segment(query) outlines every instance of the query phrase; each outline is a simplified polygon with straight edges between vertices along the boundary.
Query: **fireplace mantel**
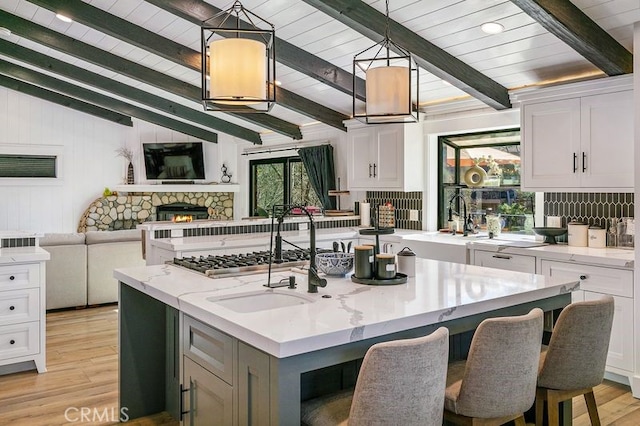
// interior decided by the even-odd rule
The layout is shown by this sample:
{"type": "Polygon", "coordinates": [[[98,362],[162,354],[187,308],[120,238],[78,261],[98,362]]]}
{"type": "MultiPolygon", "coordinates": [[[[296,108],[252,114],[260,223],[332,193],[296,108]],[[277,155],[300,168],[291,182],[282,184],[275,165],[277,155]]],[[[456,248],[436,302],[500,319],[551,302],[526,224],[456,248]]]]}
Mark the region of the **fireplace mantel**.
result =
{"type": "Polygon", "coordinates": [[[135,192],[151,193],[158,192],[234,192],[239,192],[240,188],[240,184],[158,184],[152,184],[142,185],[134,184],[132,185],[118,185],[111,188],[114,191],[126,193],[135,192]]]}

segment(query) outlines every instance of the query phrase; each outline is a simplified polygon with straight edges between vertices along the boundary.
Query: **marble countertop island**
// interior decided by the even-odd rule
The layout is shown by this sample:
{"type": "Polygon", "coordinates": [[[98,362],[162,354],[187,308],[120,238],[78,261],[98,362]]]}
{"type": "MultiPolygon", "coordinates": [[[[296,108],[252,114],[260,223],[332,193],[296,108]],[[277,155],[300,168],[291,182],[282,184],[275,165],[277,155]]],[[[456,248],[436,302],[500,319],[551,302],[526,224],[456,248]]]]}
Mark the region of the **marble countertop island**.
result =
{"type": "Polygon", "coordinates": [[[272,275],[272,283],[295,274],[298,287],[294,290],[286,288],[268,289],[263,286],[267,281],[266,273],[219,279],[211,279],[173,265],[161,265],[115,270],[114,275],[119,281],[185,313],[277,358],[284,358],[385,335],[545,299],[578,289],[578,282],[550,279],[542,276],[418,258],[415,278],[409,278],[407,284],[374,286],[354,283],[348,278],[328,277],[328,285],[314,294],[307,293],[306,275],[292,272],[280,272],[272,275]],[[257,292],[295,293],[309,302],[293,306],[243,313],[225,307],[208,299],[257,292]]]}

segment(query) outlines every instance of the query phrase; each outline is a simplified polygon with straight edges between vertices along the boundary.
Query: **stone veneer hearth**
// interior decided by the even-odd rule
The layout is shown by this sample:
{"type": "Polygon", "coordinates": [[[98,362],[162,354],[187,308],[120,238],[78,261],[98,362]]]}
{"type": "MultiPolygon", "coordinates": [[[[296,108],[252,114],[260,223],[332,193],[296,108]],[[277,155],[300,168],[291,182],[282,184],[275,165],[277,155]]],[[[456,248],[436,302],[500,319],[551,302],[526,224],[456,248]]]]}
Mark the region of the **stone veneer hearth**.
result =
{"type": "Polygon", "coordinates": [[[126,229],[133,229],[140,223],[156,220],[156,207],[164,204],[183,203],[207,207],[210,220],[233,220],[233,193],[229,192],[155,192],[124,195],[113,195],[99,198],[92,202],[82,216],[78,226],[78,232],[84,232],[92,230],[107,231],[126,229]]]}

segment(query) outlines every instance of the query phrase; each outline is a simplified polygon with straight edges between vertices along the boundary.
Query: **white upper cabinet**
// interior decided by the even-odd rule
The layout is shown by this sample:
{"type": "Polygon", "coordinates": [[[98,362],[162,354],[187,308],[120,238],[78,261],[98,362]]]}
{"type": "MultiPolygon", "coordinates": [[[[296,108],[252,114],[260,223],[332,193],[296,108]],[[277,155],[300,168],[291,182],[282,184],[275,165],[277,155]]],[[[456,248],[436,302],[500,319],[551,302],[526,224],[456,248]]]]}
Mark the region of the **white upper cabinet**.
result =
{"type": "Polygon", "coordinates": [[[631,76],[622,76],[526,92],[514,96],[521,104],[521,118],[523,170],[522,189],[532,191],[627,191],[633,188],[633,97],[631,76]]]}
{"type": "Polygon", "coordinates": [[[348,189],[353,190],[372,190],[419,191],[423,189],[424,177],[423,173],[424,151],[420,124],[361,125],[361,123],[348,123],[349,160],[348,165],[348,189]]]}

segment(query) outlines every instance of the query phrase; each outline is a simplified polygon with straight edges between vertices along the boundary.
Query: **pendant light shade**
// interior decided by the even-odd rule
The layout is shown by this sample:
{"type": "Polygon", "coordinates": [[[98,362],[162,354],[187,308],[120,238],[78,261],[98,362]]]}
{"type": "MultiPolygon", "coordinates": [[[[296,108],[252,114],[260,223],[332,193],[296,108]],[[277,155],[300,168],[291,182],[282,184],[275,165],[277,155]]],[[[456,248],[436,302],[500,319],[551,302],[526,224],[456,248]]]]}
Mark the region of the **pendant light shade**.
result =
{"type": "Polygon", "coordinates": [[[366,101],[364,105],[357,98],[354,89],[353,100],[353,117],[367,124],[406,123],[419,121],[419,70],[410,53],[392,41],[389,37],[389,13],[387,0],[386,5],[387,22],[384,39],[378,43],[359,53],[353,58],[353,70],[354,88],[358,78],[364,78],[366,101]]]}
{"type": "Polygon", "coordinates": [[[210,58],[209,73],[211,83],[210,92],[211,97],[218,99],[217,103],[231,105],[235,104],[242,105],[255,104],[266,97],[266,83],[267,79],[266,64],[266,47],[263,43],[249,39],[222,39],[213,41],[209,45],[210,58]]]}
{"type": "Polygon", "coordinates": [[[383,66],[385,67],[370,68],[366,73],[366,114],[380,116],[403,115],[411,115],[410,82],[410,69],[406,67],[394,66],[383,66]]]}
{"type": "Polygon", "coordinates": [[[244,113],[269,112],[275,102],[275,32],[272,25],[245,9],[237,0],[231,8],[207,20],[201,28],[202,56],[202,100],[205,111],[237,112],[244,113]],[[254,25],[258,21],[269,27],[268,29],[261,29],[254,25]]]}

